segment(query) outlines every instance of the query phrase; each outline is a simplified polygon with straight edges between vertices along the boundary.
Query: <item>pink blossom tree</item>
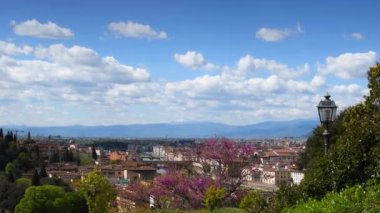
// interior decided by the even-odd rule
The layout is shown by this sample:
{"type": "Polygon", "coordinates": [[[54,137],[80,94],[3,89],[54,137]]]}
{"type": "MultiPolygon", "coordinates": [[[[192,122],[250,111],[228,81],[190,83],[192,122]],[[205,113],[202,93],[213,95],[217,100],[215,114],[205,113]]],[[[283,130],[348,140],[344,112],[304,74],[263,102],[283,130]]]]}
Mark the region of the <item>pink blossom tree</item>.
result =
{"type": "Polygon", "coordinates": [[[244,179],[243,168],[250,165],[255,149],[249,144],[241,144],[226,138],[214,138],[198,144],[192,149],[193,161],[201,165],[202,171],[198,173],[194,172],[190,173],[184,173],[180,171],[170,171],[167,175],[156,178],[151,192],[156,198],[157,205],[161,207],[190,209],[201,207],[207,188],[211,185],[221,188],[225,191],[226,199],[232,200],[237,198],[236,194],[244,179]]]}
{"type": "MultiPolygon", "coordinates": [[[[194,171],[172,169],[165,175],[157,177],[148,191],[145,187],[143,194],[145,192],[154,197],[156,208],[185,209],[196,209],[202,207],[207,189],[212,185],[225,191],[225,201],[228,202],[239,199],[241,192],[239,189],[244,179],[243,168],[248,166],[252,163],[252,159],[255,149],[249,144],[238,143],[232,140],[225,138],[214,138],[195,145],[191,151],[193,162],[201,167],[201,171],[194,171]]],[[[142,194],[141,187],[135,187],[135,191],[141,191],[136,194],[142,194]]],[[[144,194],[144,198],[150,197],[144,194]]],[[[136,199],[141,199],[141,197],[136,197],[136,199]]],[[[129,189],[133,190],[133,186],[129,189]]]]}
{"type": "Polygon", "coordinates": [[[210,178],[206,176],[194,175],[187,175],[180,172],[171,172],[163,176],[157,177],[152,188],[151,193],[154,197],[158,208],[171,208],[192,209],[201,208],[205,192],[212,182],[210,178]]]}

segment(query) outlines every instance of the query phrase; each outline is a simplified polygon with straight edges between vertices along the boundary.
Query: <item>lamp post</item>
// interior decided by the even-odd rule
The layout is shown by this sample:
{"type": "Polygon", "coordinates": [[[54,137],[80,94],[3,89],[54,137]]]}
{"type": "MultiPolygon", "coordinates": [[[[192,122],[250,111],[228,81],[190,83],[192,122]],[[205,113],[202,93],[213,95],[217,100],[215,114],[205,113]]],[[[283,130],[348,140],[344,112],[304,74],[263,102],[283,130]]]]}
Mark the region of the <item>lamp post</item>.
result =
{"type": "Polygon", "coordinates": [[[323,133],[324,143],[324,152],[326,156],[329,146],[329,138],[330,134],[328,130],[329,126],[329,123],[331,123],[335,120],[337,107],[334,101],[329,99],[331,96],[327,93],[324,97],[325,97],[325,99],[320,101],[317,107],[320,120],[320,122],[324,125],[325,129],[323,133]]]}

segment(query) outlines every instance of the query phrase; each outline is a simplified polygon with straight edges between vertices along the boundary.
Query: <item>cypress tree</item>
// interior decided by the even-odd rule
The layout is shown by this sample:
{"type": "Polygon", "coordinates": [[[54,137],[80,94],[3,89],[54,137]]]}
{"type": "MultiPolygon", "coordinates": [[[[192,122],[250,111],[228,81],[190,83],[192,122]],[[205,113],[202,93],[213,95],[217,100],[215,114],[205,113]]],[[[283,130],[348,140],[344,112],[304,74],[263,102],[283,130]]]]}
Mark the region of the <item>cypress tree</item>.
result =
{"type": "Polygon", "coordinates": [[[27,136],[27,141],[31,141],[31,134],[29,130],[27,136]]]}
{"type": "Polygon", "coordinates": [[[39,175],[41,178],[48,177],[48,175],[46,171],[45,164],[43,163],[42,162],[40,171],[39,175]]]}
{"type": "Polygon", "coordinates": [[[38,173],[37,169],[34,169],[34,173],[32,179],[32,185],[35,186],[39,186],[40,184],[40,177],[38,173]]]}
{"type": "Polygon", "coordinates": [[[95,144],[93,144],[92,147],[92,158],[95,160],[97,160],[97,156],[95,148],[95,144]]]}

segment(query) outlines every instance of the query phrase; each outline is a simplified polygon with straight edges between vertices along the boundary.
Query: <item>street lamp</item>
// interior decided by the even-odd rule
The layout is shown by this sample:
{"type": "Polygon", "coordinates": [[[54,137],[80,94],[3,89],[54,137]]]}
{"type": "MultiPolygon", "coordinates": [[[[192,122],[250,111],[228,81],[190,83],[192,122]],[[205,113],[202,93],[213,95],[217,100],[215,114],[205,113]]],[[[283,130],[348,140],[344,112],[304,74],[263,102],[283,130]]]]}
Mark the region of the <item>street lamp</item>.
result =
{"type": "Polygon", "coordinates": [[[331,123],[335,120],[337,107],[334,101],[329,99],[331,97],[328,93],[324,96],[326,100],[321,100],[317,106],[320,120],[320,122],[324,125],[325,129],[323,133],[324,141],[324,150],[326,156],[329,146],[329,137],[330,133],[328,131],[329,123],[331,123]]]}

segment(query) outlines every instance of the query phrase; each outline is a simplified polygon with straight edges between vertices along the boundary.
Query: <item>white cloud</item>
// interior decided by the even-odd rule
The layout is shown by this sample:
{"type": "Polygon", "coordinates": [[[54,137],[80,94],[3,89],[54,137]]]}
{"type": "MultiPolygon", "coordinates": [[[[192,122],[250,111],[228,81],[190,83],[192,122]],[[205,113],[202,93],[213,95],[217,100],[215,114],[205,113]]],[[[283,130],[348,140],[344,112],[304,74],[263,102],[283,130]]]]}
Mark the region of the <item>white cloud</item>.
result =
{"type": "MultiPolygon", "coordinates": [[[[22,58],[17,58],[0,54],[0,85],[2,92],[0,95],[0,101],[4,100],[15,101],[32,101],[34,100],[55,103],[53,102],[74,103],[80,104],[87,103],[97,105],[109,104],[107,93],[112,90],[115,84],[126,85],[133,84],[139,82],[150,82],[149,72],[142,68],[137,68],[127,65],[121,63],[111,56],[101,57],[93,50],[85,47],[79,46],[66,47],[61,44],[55,44],[47,47],[40,47],[34,48],[34,52],[30,53],[28,59],[22,58]]],[[[16,46],[11,53],[18,52],[20,48],[16,46]]]]}
{"type": "MultiPolygon", "coordinates": [[[[244,56],[237,60],[236,67],[230,69],[225,66],[219,72],[209,73],[185,80],[177,81],[155,81],[150,79],[149,72],[145,69],[124,64],[111,56],[101,56],[96,50],[82,46],[66,46],[62,44],[55,44],[48,46],[21,46],[12,43],[0,42],[0,115],[2,124],[12,122],[22,124],[56,125],[79,124],[93,125],[106,124],[168,122],[191,121],[197,120],[221,122],[233,124],[246,124],[269,120],[285,120],[316,117],[315,106],[320,100],[321,94],[329,91],[340,108],[357,103],[367,91],[356,84],[329,85],[327,76],[321,73],[299,77],[310,69],[307,64],[294,68],[271,59],[259,59],[249,55],[244,56]],[[10,117],[11,121],[6,120],[10,117]]],[[[206,69],[207,61],[200,52],[190,51],[184,54],[177,54],[178,62],[190,68],[199,69],[206,69]]]]}
{"type": "Polygon", "coordinates": [[[132,38],[140,38],[159,39],[167,39],[167,33],[163,31],[158,31],[153,29],[151,26],[138,23],[130,21],[126,22],[112,22],[108,24],[108,30],[118,36],[132,38]]]}
{"type": "Polygon", "coordinates": [[[363,40],[364,39],[364,35],[363,34],[358,32],[353,32],[355,33],[351,33],[351,37],[357,40],[363,40]]]}
{"type": "Polygon", "coordinates": [[[6,42],[2,41],[0,41],[0,54],[11,55],[18,55],[20,54],[27,55],[33,52],[33,48],[27,45],[22,46],[18,46],[13,43],[6,42]]]}
{"type": "Polygon", "coordinates": [[[333,74],[340,78],[344,79],[359,78],[365,78],[367,72],[369,68],[376,63],[376,52],[370,51],[366,53],[345,53],[340,55],[336,57],[330,57],[332,56],[327,57],[325,64],[319,64],[319,71],[323,74],[333,74]]]}
{"type": "Polygon", "coordinates": [[[74,35],[69,28],[67,28],[61,27],[54,23],[50,21],[46,23],[41,23],[35,19],[30,19],[32,20],[27,20],[23,22],[18,23],[14,21],[11,22],[11,25],[13,28],[14,33],[21,36],[29,36],[38,38],[59,39],[66,39],[74,37],[74,35]]]}
{"type": "Polygon", "coordinates": [[[250,55],[246,55],[239,60],[237,64],[237,71],[241,74],[247,73],[249,71],[253,71],[266,70],[270,72],[278,75],[282,77],[283,78],[296,78],[308,72],[309,70],[309,65],[305,64],[294,69],[295,68],[290,68],[288,65],[279,63],[274,60],[261,59],[255,58],[254,57],[250,55]]]}
{"type": "Polygon", "coordinates": [[[207,63],[202,54],[195,51],[188,51],[184,54],[180,54],[176,53],[174,56],[174,58],[177,62],[186,67],[193,69],[200,69],[209,71],[217,69],[219,69],[219,67],[211,63],[207,63]]]}
{"type": "Polygon", "coordinates": [[[256,33],[256,38],[262,40],[269,42],[277,42],[285,39],[289,37],[297,35],[303,33],[303,31],[300,25],[296,25],[298,26],[294,29],[287,28],[283,29],[270,28],[264,27],[259,29],[256,33]]]}
{"type": "Polygon", "coordinates": [[[316,77],[315,75],[311,81],[310,80],[310,85],[314,88],[318,88],[325,84],[325,79],[324,77],[320,75],[316,75],[316,77]]]}
{"type": "Polygon", "coordinates": [[[362,91],[361,87],[359,85],[355,84],[350,84],[348,85],[334,85],[331,89],[331,93],[337,94],[352,95],[360,95],[362,91]]]}

